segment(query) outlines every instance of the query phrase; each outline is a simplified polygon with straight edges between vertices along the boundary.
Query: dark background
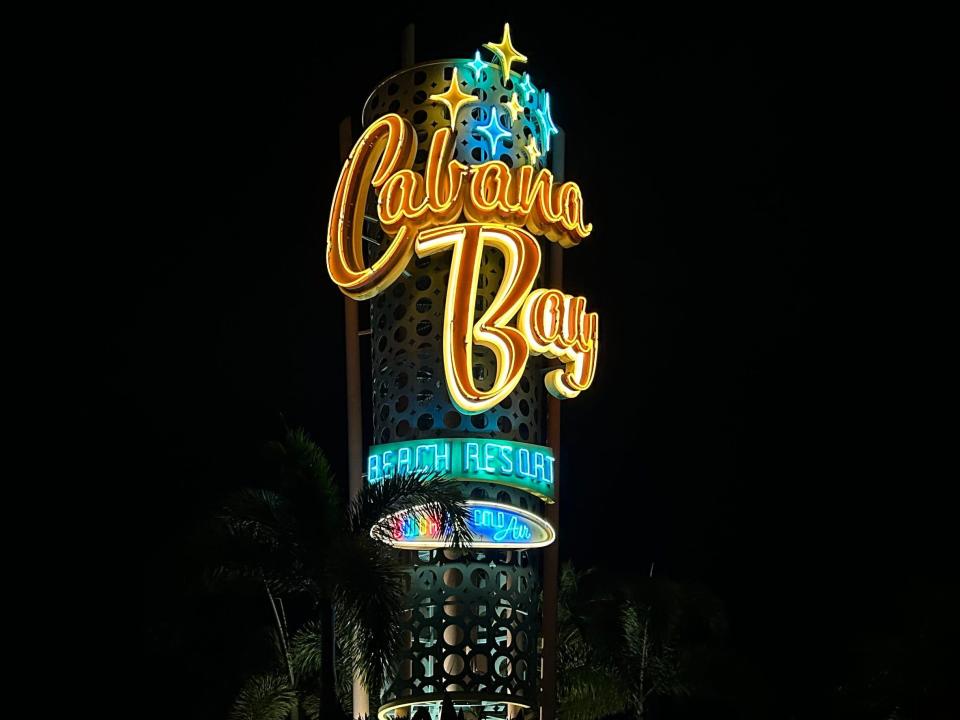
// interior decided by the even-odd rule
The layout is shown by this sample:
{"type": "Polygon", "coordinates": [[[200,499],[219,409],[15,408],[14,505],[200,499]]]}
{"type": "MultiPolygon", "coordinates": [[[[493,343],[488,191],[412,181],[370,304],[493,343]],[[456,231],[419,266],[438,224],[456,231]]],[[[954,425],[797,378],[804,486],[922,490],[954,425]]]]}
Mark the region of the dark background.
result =
{"type": "Polygon", "coordinates": [[[403,24],[417,21],[417,60],[470,56],[508,21],[535,83],[551,91],[556,122],[567,131],[566,176],[580,183],[595,233],[566,255],[566,290],[584,294],[601,318],[601,360],[593,388],[563,408],[561,554],[581,566],[655,568],[658,575],[709,586],[727,607],[731,645],[752,680],[725,703],[687,711],[690,716],[824,717],[876,658],[896,658],[886,677],[927,714],[939,710],[955,671],[957,577],[954,512],[945,492],[956,476],[933,458],[953,437],[937,415],[954,413],[936,373],[955,327],[936,318],[949,286],[925,242],[950,243],[950,233],[926,222],[948,196],[929,171],[938,166],[947,86],[907,62],[942,65],[949,54],[933,37],[874,34],[860,23],[840,27],[828,18],[771,20],[757,27],[732,19],[705,29],[597,13],[546,20],[532,9],[508,14],[485,7],[465,22],[364,9],[351,18],[313,17],[289,24],[261,16],[145,21],[131,38],[145,60],[120,69],[117,95],[126,104],[123,150],[142,173],[132,189],[147,206],[103,263],[117,283],[107,300],[112,326],[108,375],[119,404],[111,416],[112,432],[124,437],[133,464],[117,495],[130,508],[126,571],[142,578],[143,677],[159,694],[144,710],[159,716],[223,717],[237,687],[247,639],[235,629],[244,616],[195,589],[194,533],[225,490],[250,482],[260,446],[290,425],[304,425],[325,449],[341,478],[347,469],[341,295],[325,274],[323,233],[339,167],[336,126],[347,112],[357,118],[369,90],[398,67],[403,24]]]}

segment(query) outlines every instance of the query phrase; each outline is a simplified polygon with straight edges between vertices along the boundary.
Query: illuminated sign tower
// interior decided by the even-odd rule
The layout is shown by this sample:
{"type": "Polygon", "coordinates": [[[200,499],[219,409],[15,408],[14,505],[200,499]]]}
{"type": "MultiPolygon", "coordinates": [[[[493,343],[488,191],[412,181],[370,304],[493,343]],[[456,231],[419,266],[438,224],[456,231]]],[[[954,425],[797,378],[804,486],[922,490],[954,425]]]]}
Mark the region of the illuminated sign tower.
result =
{"type": "Polygon", "coordinates": [[[570,399],[591,386],[599,347],[599,320],[582,299],[550,287],[549,258],[552,248],[573,248],[591,233],[579,186],[562,180],[562,163],[550,162],[562,137],[554,121],[551,95],[517,67],[528,59],[516,50],[505,25],[503,38],[466,59],[429,62],[410,66],[380,82],[363,107],[363,130],[346,159],[337,187],[328,230],[327,265],[331,278],[351,300],[370,300],[373,440],[363,455],[364,482],[377,482],[395,472],[435,469],[461,480],[475,541],[467,551],[452,551],[437,540],[437,527],[402,516],[391,518],[393,541],[409,563],[409,611],[404,622],[404,645],[395,676],[372,705],[379,706],[379,718],[411,717],[421,707],[436,717],[445,691],[468,717],[537,717],[541,681],[542,553],[557,537],[545,510],[556,498],[555,449],[547,446],[547,398],[570,399]]]}

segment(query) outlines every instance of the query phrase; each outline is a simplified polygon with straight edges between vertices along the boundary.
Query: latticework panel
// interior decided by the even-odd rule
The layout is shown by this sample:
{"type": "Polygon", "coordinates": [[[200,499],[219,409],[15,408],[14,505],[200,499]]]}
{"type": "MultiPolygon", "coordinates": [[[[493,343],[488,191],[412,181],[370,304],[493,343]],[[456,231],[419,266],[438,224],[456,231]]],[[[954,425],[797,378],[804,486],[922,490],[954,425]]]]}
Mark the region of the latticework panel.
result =
{"type": "Polygon", "coordinates": [[[466,164],[477,164],[493,159],[502,160],[509,168],[532,164],[541,168],[544,157],[532,163],[525,148],[532,136],[542,145],[545,131],[536,112],[543,101],[543,94],[531,85],[524,85],[519,74],[511,73],[511,79],[505,82],[497,65],[488,65],[478,73],[464,59],[428,63],[403,71],[385,81],[371,94],[364,108],[364,125],[387,113],[395,113],[409,120],[417,131],[419,148],[414,165],[415,170],[422,171],[425,165],[429,144],[437,128],[451,126],[444,104],[429,100],[431,95],[439,94],[448,88],[456,67],[462,91],[475,95],[479,102],[469,104],[459,115],[459,121],[453,128],[456,133],[454,158],[466,164]],[[510,124],[511,137],[498,143],[496,157],[491,157],[489,144],[475,128],[488,122],[492,105],[508,103],[515,92],[524,108],[510,124]]]}
{"type": "MultiPolygon", "coordinates": [[[[521,381],[513,393],[496,407],[476,416],[463,416],[451,402],[445,388],[442,357],[443,322],[450,255],[444,254],[413,260],[400,280],[371,301],[374,442],[382,443],[421,438],[474,434],[540,444],[544,436],[544,419],[540,410],[543,393],[542,360],[531,356],[521,381]]],[[[504,86],[498,67],[488,65],[476,75],[462,60],[431,63],[402,72],[381,84],[368,101],[364,117],[366,123],[390,111],[409,119],[416,129],[420,148],[413,169],[423,172],[427,147],[436,129],[450,125],[443,105],[429,100],[429,96],[447,89],[454,66],[461,70],[461,85],[481,99],[476,108],[469,109],[472,118],[485,121],[490,111],[484,101],[523,91],[515,73],[509,88],[504,86]],[[479,76],[479,87],[467,80],[479,76]]],[[[501,141],[502,146],[517,147],[510,157],[498,157],[511,167],[530,163],[519,143],[542,132],[533,110],[540,92],[530,94],[530,105],[511,127],[514,140],[501,141]]],[[[475,311],[478,317],[490,305],[502,278],[504,259],[497,251],[487,249],[483,254],[475,311]]],[[[475,164],[489,159],[484,140],[464,118],[457,126],[455,157],[463,162],[475,164]]],[[[497,370],[494,355],[489,349],[475,346],[473,373],[479,389],[491,388],[497,370]]],[[[369,195],[364,232],[372,257],[378,257],[379,248],[390,241],[376,221],[376,197],[369,195]]]]}
{"type": "MultiPolygon", "coordinates": [[[[471,434],[537,443],[543,438],[543,419],[540,407],[543,390],[540,358],[532,357],[516,389],[497,406],[481,414],[469,416],[461,414],[451,401],[446,389],[442,357],[442,343],[446,286],[450,258],[444,254],[415,260],[408,270],[411,276],[401,278],[385,292],[371,301],[374,430],[375,443],[383,443],[429,437],[460,436],[471,434]]],[[[488,306],[502,278],[503,258],[495,251],[484,251],[476,308],[478,315],[488,306]]],[[[474,379],[480,389],[490,389],[496,372],[496,361],[490,349],[474,346],[474,379]]]]}
{"type": "Polygon", "coordinates": [[[421,562],[409,569],[410,607],[404,626],[404,653],[397,674],[385,700],[439,692],[493,693],[530,700],[535,698],[537,686],[540,588],[539,569],[532,564],[531,553],[524,551],[495,551],[461,554],[454,551],[440,550],[421,553],[421,562]]]}

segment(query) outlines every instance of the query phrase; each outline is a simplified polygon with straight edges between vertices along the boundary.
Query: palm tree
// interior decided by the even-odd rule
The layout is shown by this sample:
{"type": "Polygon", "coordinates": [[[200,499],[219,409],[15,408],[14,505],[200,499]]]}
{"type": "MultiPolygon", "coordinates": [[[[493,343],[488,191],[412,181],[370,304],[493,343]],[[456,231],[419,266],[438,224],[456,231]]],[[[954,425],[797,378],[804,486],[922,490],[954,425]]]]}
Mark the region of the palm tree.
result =
{"type": "Polygon", "coordinates": [[[599,592],[590,592],[593,588],[586,587],[595,574],[595,570],[577,571],[571,563],[566,563],[561,570],[558,607],[557,672],[558,704],[558,717],[568,720],[596,720],[625,711],[627,707],[627,690],[611,654],[602,652],[596,644],[598,639],[595,627],[598,618],[603,616],[614,601],[608,589],[596,588],[599,592]]]}
{"type": "Polygon", "coordinates": [[[560,584],[558,655],[559,716],[565,720],[596,720],[620,713],[643,719],[652,699],[714,694],[707,681],[718,658],[718,641],[726,630],[722,610],[717,600],[706,590],[654,577],[652,565],[648,576],[606,573],[596,570],[578,571],[568,564],[562,569],[560,584]]]}
{"type": "MultiPolygon", "coordinates": [[[[288,717],[298,717],[302,711],[308,718],[321,718],[320,686],[324,664],[321,654],[323,645],[319,624],[316,620],[308,620],[289,638],[283,636],[275,627],[271,633],[274,654],[271,671],[253,675],[247,679],[236,697],[230,716],[231,720],[282,720],[288,717]]],[[[350,701],[351,679],[350,665],[342,655],[338,655],[336,695],[342,707],[350,701]]],[[[282,606],[282,601],[276,597],[277,604],[282,606]]]]}
{"type": "Polygon", "coordinates": [[[433,473],[398,474],[363,489],[349,504],[344,504],[325,455],[302,428],[288,431],[283,441],[268,444],[267,453],[278,471],[264,487],[242,489],[229,497],[218,517],[228,534],[230,555],[217,570],[218,578],[242,577],[262,585],[275,627],[282,672],[250,679],[236,700],[233,716],[239,720],[272,720],[290,716],[297,719],[302,709],[310,718],[343,716],[336,695],[338,665],[348,676],[355,673],[367,688],[381,687],[400,648],[405,576],[396,552],[387,543],[391,530],[387,518],[398,512],[408,512],[420,519],[440,520],[441,536],[457,548],[470,542],[465,501],[457,484],[433,473]],[[288,628],[287,606],[291,601],[306,606],[309,619],[292,636],[288,628]]]}

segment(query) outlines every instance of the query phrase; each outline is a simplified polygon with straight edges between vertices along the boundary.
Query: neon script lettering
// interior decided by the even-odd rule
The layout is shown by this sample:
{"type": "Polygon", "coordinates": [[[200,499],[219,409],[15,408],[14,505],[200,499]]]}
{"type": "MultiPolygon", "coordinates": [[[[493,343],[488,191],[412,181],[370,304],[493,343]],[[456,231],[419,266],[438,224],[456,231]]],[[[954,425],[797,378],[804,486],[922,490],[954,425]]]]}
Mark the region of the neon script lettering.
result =
{"type": "Polygon", "coordinates": [[[419,518],[409,515],[395,517],[393,520],[392,529],[392,535],[395,541],[408,540],[415,538],[437,538],[440,534],[440,525],[434,518],[419,518]]]}
{"type": "Polygon", "coordinates": [[[515,513],[506,513],[502,510],[494,510],[475,508],[472,521],[472,528],[482,529],[482,528],[494,530],[493,537],[494,542],[528,542],[532,537],[532,531],[527,523],[523,522],[515,513]]]}
{"type": "MultiPolygon", "coordinates": [[[[497,502],[470,499],[466,501],[469,511],[466,519],[473,538],[470,545],[477,548],[534,548],[547,546],[555,540],[556,534],[550,523],[525,509],[497,502]]],[[[387,518],[391,532],[390,543],[396,547],[404,549],[417,549],[447,547],[450,540],[440,539],[443,532],[443,518],[417,519],[407,511],[401,511],[387,518]]]]}
{"type": "Polygon", "coordinates": [[[450,128],[438,128],[431,143],[424,176],[411,170],[418,143],[412,124],[395,114],[387,114],[370,125],[358,140],[341,171],[328,226],[327,268],[332,279],[350,298],[363,299],[375,296],[397,279],[415,254],[422,258],[448,250],[453,254],[446,298],[443,349],[446,382],[453,403],[466,414],[479,414],[500,402],[517,386],[530,353],[561,359],[565,368],[552,371],[544,381],[548,390],[559,398],[573,398],[592,383],[598,348],[598,315],[586,312],[586,300],[559,294],[531,303],[531,291],[541,265],[541,251],[533,233],[570,248],[589,235],[593,226],[583,221],[583,200],[579,187],[570,181],[555,186],[551,172],[526,166],[512,170],[498,160],[474,166],[447,159],[452,153],[450,128]],[[485,247],[496,248],[505,258],[505,272],[493,300],[478,320],[474,314],[481,256],[485,247]],[[378,193],[378,217],[385,232],[394,239],[368,268],[363,257],[363,214],[370,189],[378,193]],[[474,344],[491,349],[497,360],[496,376],[489,390],[478,389],[472,373],[474,344]],[[520,314],[516,327],[509,323],[520,314]]]}

